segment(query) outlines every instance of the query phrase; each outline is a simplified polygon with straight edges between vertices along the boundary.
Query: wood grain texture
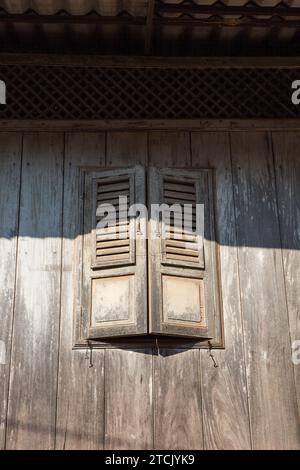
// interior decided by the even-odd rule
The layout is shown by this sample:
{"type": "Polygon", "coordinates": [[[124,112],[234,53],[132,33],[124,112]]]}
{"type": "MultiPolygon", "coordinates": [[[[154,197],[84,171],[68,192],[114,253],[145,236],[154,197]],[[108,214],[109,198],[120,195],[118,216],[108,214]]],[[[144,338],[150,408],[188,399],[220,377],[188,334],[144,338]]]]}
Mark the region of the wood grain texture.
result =
{"type": "MultiPolygon", "coordinates": [[[[300,144],[300,134],[294,132],[284,133],[281,132],[272,134],[275,165],[280,226],[282,245],[282,252],[284,269],[290,332],[293,352],[299,355],[299,347],[293,347],[293,341],[300,341],[300,210],[300,156],[299,152],[300,144]]],[[[300,365],[296,364],[294,368],[298,406],[300,422],[300,365]]]]}
{"type": "Polygon", "coordinates": [[[199,352],[195,350],[159,350],[154,357],[154,427],[155,431],[154,442],[155,449],[203,449],[203,443],[201,397],[200,373],[199,360],[199,352]]]}
{"type": "Polygon", "coordinates": [[[19,233],[15,311],[13,338],[7,430],[7,449],[50,449],[54,448],[58,344],[59,330],[62,216],[62,190],[63,138],[60,134],[42,133],[24,135],[22,180],[19,233]]]}
{"type": "MultiPolygon", "coordinates": [[[[293,56],[288,57],[280,56],[276,57],[272,56],[254,56],[249,57],[245,56],[227,57],[193,57],[149,56],[128,56],[104,55],[59,54],[26,54],[8,53],[0,55],[0,63],[4,65],[52,65],[74,66],[81,67],[96,66],[122,68],[169,68],[177,69],[183,67],[186,69],[227,68],[231,69],[232,67],[239,68],[300,68],[300,61],[299,57],[293,56]]],[[[132,122],[138,127],[139,122],[132,122]]],[[[253,122],[258,122],[261,120],[256,120],[253,122]]]]}
{"type": "Polygon", "coordinates": [[[106,350],[105,371],[105,449],[150,449],[153,445],[152,414],[152,349],[146,349],[138,351],[106,350]]]}
{"type": "Polygon", "coordinates": [[[147,164],[147,132],[107,132],[107,166],[133,166],[139,164],[147,164]]]}
{"type": "MultiPolygon", "coordinates": [[[[200,364],[198,352],[192,351],[165,349],[159,355],[154,357],[154,375],[155,379],[154,392],[154,444],[155,448],[171,449],[176,448],[203,448],[201,393],[199,380],[200,364]]],[[[149,132],[149,156],[150,164],[161,167],[181,167],[191,165],[190,136],[188,132],[149,132]]]]}
{"type": "Polygon", "coordinates": [[[191,162],[190,145],[190,139],[189,132],[181,131],[153,131],[149,133],[149,160],[150,164],[160,167],[181,167],[190,166],[191,162]]]}
{"type": "MultiPolygon", "coordinates": [[[[163,220],[166,214],[162,214],[162,221],[158,222],[158,217],[154,215],[149,221],[148,258],[148,269],[150,290],[149,295],[149,332],[154,333],[177,336],[186,336],[202,338],[210,337],[207,324],[212,323],[212,332],[214,336],[214,321],[215,311],[219,312],[217,299],[218,293],[215,271],[216,265],[213,254],[214,245],[211,241],[213,230],[209,190],[212,179],[212,172],[195,170],[191,171],[170,169],[166,170],[150,167],[148,171],[148,205],[152,208],[166,202],[164,186],[165,181],[172,180],[174,187],[178,187],[178,181],[194,192],[195,204],[204,204],[205,232],[206,236],[205,243],[201,243],[203,237],[194,235],[193,258],[188,256],[185,243],[180,256],[169,253],[171,257],[167,259],[168,248],[161,238],[166,238],[167,244],[170,237],[167,233],[165,237],[164,231],[169,222],[163,220]],[[206,290],[206,301],[202,302],[203,296],[203,283],[206,290]],[[205,254],[205,270],[201,271],[197,268],[204,268],[204,252],[205,254]],[[157,237],[157,230],[161,233],[161,237],[157,237]],[[189,315],[194,315],[190,322],[189,315]],[[200,281],[204,276],[204,282],[200,281]]],[[[181,234],[179,227],[182,222],[177,216],[173,219],[181,222],[175,227],[176,232],[181,234]]],[[[191,232],[186,230],[185,234],[192,239],[191,232]]],[[[185,193],[189,198],[191,193],[185,193]]],[[[176,204],[172,200],[171,204],[176,204]]]]}
{"type": "Polygon", "coordinates": [[[0,449],[4,449],[5,443],[6,419],[9,376],[11,339],[13,322],[14,297],[17,239],[19,208],[20,175],[21,167],[22,133],[0,133],[0,251],[1,255],[0,260],[0,339],[1,343],[0,348],[0,449]]]}
{"type": "Polygon", "coordinates": [[[89,349],[83,350],[74,350],[68,349],[68,343],[61,346],[59,377],[57,424],[56,425],[56,449],[61,450],[98,450],[103,448],[104,424],[104,350],[90,351],[89,349]]]}
{"type": "MultiPolygon", "coordinates": [[[[142,449],[151,448],[153,444],[152,407],[152,349],[144,349],[137,351],[107,350],[105,365],[105,448],[111,449],[132,448],[142,449]]],[[[138,133],[108,133],[107,140],[107,159],[108,165],[113,167],[134,166],[137,162],[147,164],[147,132],[138,133]]]]}
{"type": "Polygon", "coordinates": [[[99,449],[103,448],[104,424],[104,351],[98,350],[92,352],[92,367],[90,367],[90,351],[73,351],[72,348],[74,339],[72,334],[74,323],[74,297],[79,279],[78,261],[75,255],[76,243],[80,233],[80,220],[78,208],[79,202],[79,166],[105,166],[105,135],[101,133],[75,133],[66,135],[65,142],[64,191],[62,269],[61,322],[58,385],[56,435],[56,449],[99,449]]]}
{"type": "MultiPolygon", "coordinates": [[[[142,335],[147,333],[147,298],[146,294],[147,286],[146,240],[138,230],[138,225],[134,217],[127,217],[127,208],[123,212],[127,220],[122,222],[118,226],[126,229],[125,236],[128,241],[127,253],[116,254],[94,257],[96,242],[102,236],[107,236],[107,229],[100,229],[96,215],[100,206],[97,206],[97,190],[103,181],[103,188],[107,188],[106,180],[115,183],[108,186],[120,188],[116,194],[120,194],[124,197],[130,196],[127,202],[129,210],[134,209],[133,204],[145,205],[146,182],[145,169],[140,166],[131,168],[102,171],[86,172],[85,182],[84,211],[84,240],[82,294],[81,315],[87,319],[86,327],[83,331],[83,337],[93,338],[114,337],[142,335]],[[97,269],[102,267],[106,269],[97,269]]],[[[143,219],[140,224],[140,229],[146,231],[146,223],[143,219]]],[[[112,234],[114,227],[110,226],[108,230],[112,234]]],[[[124,244],[124,238],[118,242],[124,244]]]]}
{"type": "Polygon", "coordinates": [[[0,448],[4,447],[5,417],[8,406],[6,442],[9,449],[60,449],[165,448],[248,449],[253,444],[253,449],[299,449],[299,366],[293,367],[291,360],[291,340],[300,339],[299,320],[299,183],[299,131],[273,133],[274,168],[271,144],[265,132],[235,132],[231,133],[232,167],[230,160],[228,134],[221,131],[191,133],[192,161],[189,132],[183,131],[148,131],[129,132],[109,132],[106,144],[104,133],[69,133],[66,138],[63,182],[63,134],[25,134],[22,176],[20,175],[21,135],[14,133],[0,134],[0,340],[11,341],[15,270],[17,264],[10,385],[6,366],[0,365],[0,448]],[[72,350],[73,302],[78,264],[74,248],[79,236],[78,203],[78,166],[105,166],[105,144],[109,166],[133,166],[138,162],[147,165],[147,145],[151,163],[158,166],[216,167],[216,202],[219,236],[226,350],[212,351],[219,366],[215,369],[207,351],[176,349],[169,344],[153,356],[148,345],[138,351],[116,349],[72,350]],[[21,189],[19,246],[15,238],[18,225],[18,197],[21,189]]]}
{"type": "MultiPolygon", "coordinates": [[[[106,131],[113,132],[131,132],[152,130],[153,131],[165,132],[172,131],[173,133],[204,130],[211,131],[216,131],[243,130],[247,131],[260,130],[294,130],[299,131],[300,126],[298,118],[282,119],[278,118],[274,119],[260,119],[208,119],[204,120],[198,119],[173,119],[161,120],[157,119],[139,120],[79,120],[75,121],[67,120],[0,120],[0,126],[2,131],[40,131],[63,132],[102,132],[106,131]]],[[[94,63],[94,56],[91,55],[91,59],[94,63]]],[[[127,61],[129,57],[124,57],[127,61]]]]}
{"type": "Polygon", "coordinates": [[[286,302],[277,207],[276,202],[274,171],[270,141],[265,132],[231,133],[234,192],[236,215],[241,298],[242,307],[247,375],[253,448],[258,449],[299,449],[300,445],[298,413],[291,355],[288,316],[286,302]]]}
{"type": "Polygon", "coordinates": [[[192,133],[191,141],[192,145],[192,163],[194,167],[215,168],[216,188],[215,200],[216,226],[219,239],[220,271],[223,301],[223,308],[225,343],[225,350],[214,350],[213,354],[219,367],[215,368],[208,351],[201,351],[202,393],[203,401],[203,425],[204,445],[205,449],[251,449],[250,427],[248,409],[248,400],[246,386],[246,376],[244,356],[239,290],[237,249],[236,245],[235,222],[229,140],[228,133],[218,132],[212,133],[202,132],[200,133],[192,133]]]}

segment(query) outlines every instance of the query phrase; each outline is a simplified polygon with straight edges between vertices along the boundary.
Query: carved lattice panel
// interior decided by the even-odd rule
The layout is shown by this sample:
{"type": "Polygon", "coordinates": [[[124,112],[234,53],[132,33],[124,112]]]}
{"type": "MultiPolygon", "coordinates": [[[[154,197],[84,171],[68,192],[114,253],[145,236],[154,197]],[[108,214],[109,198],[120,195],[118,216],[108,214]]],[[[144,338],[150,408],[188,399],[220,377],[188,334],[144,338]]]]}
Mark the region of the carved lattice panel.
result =
{"type": "Polygon", "coordinates": [[[111,120],[124,119],[128,120],[149,119],[263,118],[276,118],[298,117],[300,113],[300,108],[291,103],[291,83],[299,77],[298,69],[242,68],[181,69],[167,68],[132,68],[18,65],[1,65],[0,70],[0,78],[7,83],[7,106],[0,106],[0,119],[67,120],[91,120],[100,119],[111,120]]]}

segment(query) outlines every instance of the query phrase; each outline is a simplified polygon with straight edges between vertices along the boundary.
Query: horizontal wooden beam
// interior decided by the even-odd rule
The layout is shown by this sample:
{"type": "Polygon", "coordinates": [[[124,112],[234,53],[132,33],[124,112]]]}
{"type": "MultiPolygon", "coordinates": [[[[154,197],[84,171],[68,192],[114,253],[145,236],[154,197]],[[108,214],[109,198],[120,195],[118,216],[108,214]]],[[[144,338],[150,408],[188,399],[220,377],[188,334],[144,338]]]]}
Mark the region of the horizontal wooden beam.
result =
{"type": "Polygon", "coordinates": [[[0,65],[30,65],[69,66],[123,68],[176,68],[196,69],[215,68],[272,68],[276,69],[289,68],[300,68],[300,56],[278,57],[185,57],[121,56],[80,55],[48,54],[18,54],[14,53],[4,54],[0,54],[0,65]]]}
{"type": "Polygon", "coordinates": [[[275,131],[286,130],[300,130],[300,120],[295,118],[293,119],[216,119],[199,120],[195,119],[151,120],[98,120],[90,121],[86,120],[76,121],[66,121],[54,120],[50,121],[28,120],[0,120],[0,131],[27,131],[60,132],[76,132],[81,131],[92,132],[102,130],[117,130],[121,131],[136,130],[179,130],[202,131],[222,131],[261,130],[271,130],[275,131]]]}

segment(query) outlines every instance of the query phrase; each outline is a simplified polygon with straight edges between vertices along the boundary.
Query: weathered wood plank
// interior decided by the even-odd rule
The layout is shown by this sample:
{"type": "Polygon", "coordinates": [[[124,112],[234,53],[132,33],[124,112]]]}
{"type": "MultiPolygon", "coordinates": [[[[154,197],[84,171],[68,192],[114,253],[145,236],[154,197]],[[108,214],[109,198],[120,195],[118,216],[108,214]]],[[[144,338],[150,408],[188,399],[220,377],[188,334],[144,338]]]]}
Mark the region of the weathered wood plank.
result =
{"type": "MultiPolygon", "coordinates": [[[[298,363],[299,351],[299,346],[293,345],[294,341],[300,341],[300,214],[299,210],[300,206],[300,156],[299,152],[300,144],[300,133],[291,132],[279,133],[273,133],[273,145],[275,160],[275,165],[279,214],[282,245],[282,250],[289,319],[290,332],[293,352],[296,356],[296,361],[298,363]]],[[[294,368],[299,415],[300,417],[300,365],[296,363],[294,368]]]]}
{"type": "Polygon", "coordinates": [[[160,167],[183,167],[191,165],[190,140],[189,132],[183,131],[176,132],[172,131],[151,131],[149,134],[149,158],[150,164],[160,167]]]}
{"type": "Polygon", "coordinates": [[[105,449],[147,449],[151,448],[153,444],[152,423],[152,350],[148,349],[136,351],[130,351],[114,350],[106,350],[105,371],[105,449]]]}
{"type": "MultiPolygon", "coordinates": [[[[104,420],[104,350],[91,351],[89,350],[72,350],[67,339],[66,345],[61,343],[58,396],[57,413],[56,436],[56,449],[61,450],[97,450],[103,448],[104,420]],[[69,358],[69,364],[66,362],[69,358]]],[[[62,329],[65,338],[66,332],[62,329]]],[[[72,337],[70,329],[69,331],[70,337],[72,337]]]]}
{"type": "Polygon", "coordinates": [[[216,187],[215,202],[217,231],[219,239],[220,271],[223,302],[223,310],[225,342],[225,350],[214,350],[213,354],[219,367],[215,368],[208,351],[201,351],[201,359],[203,414],[203,425],[204,445],[205,449],[251,449],[250,429],[246,383],[246,377],[240,305],[238,273],[238,263],[236,243],[232,180],[229,140],[228,133],[223,132],[209,133],[202,133],[192,133],[191,139],[192,145],[192,163],[194,167],[215,168],[216,187]]]}
{"type": "Polygon", "coordinates": [[[170,349],[168,350],[159,350],[154,358],[154,408],[155,432],[154,447],[157,449],[203,449],[203,442],[201,402],[200,368],[199,365],[199,352],[196,350],[182,350],[170,349]]]}
{"type": "MultiPolygon", "coordinates": [[[[132,56],[100,55],[62,54],[31,54],[3,53],[0,57],[0,64],[7,65],[44,65],[51,66],[56,65],[84,67],[97,67],[130,68],[172,68],[177,69],[183,67],[186,69],[229,68],[271,68],[300,68],[300,58],[295,56],[288,57],[280,56],[276,57],[272,56],[268,57],[264,56],[238,57],[179,57],[163,56],[159,57],[151,56],[132,56]]],[[[138,126],[138,121],[133,123],[138,126]]]]}
{"type": "Polygon", "coordinates": [[[274,171],[270,141],[267,134],[263,132],[231,133],[234,193],[236,213],[241,298],[243,317],[244,337],[253,449],[300,449],[299,423],[292,363],[287,309],[286,305],[281,247],[276,200],[274,171]]]}
{"type": "MultiPolygon", "coordinates": [[[[201,393],[199,378],[200,368],[199,354],[197,351],[171,350],[165,349],[158,355],[154,357],[154,375],[155,379],[154,390],[154,444],[155,448],[171,449],[176,448],[203,448],[201,393]]],[[[190,166],[191,162],[190,141],[190,136],[188,132],[158,132],[154,131],[149,133],[149,154],[150,164],[161,167],[179,167],[190,166]]]]}
{"type": "MultiPolygon", "coordinates": [[[[105,448],[136,448],[140,449],[151,448],[153,444],[152,407],[152,349],[146,349],[138,351],[107,350],[105,365],[105,448]]],[[[113,167],[132,166],[138,163],[147,163],[147,133],[143,132],[135,133],[116,133],[112,132],[107,135],[107,159],[108,165],[113,167]]]]}
{"type": "Polygon", "coordinates": [[[139,164],[147,164],[147,134],[144,132],[135,131],[137,132],[107,132],[107,166],[133,166],[139,164]]]}
{"type": "Polygon", "coordinates": [[[58,344],[60,299],[61,255],[62,211],[62,170],[63,138],[60,134],[42,133],[24,135],[22,182],[19,233],[16,292],[10,384],[7,430],[7,449],[50,449],[54,447],[58,344]]]}
{"type": "Polygon", "coordinates": [[[0,369],[0,449],[3,449],[5,445],[5,431],[8,391],[10,358],[11,340],[13,320],[14,294],[17,240],[19,205],[20,177],[21,166],[22,133],[0,133],[0,251],[1,255],[0,260],[0,369]]]}
{"type": "Polygon", "coordinates": [[[56,440],[56,449],[99,449],[103,448],[104,419],[104,351],[97,350],[92,352],[92,367],[90,367],[90,351],[78,350],[72,351],[73,342],[74,338],[72,334],[75,318],[73,309],[74,305],[74,297],[77,287],[79,271],[77,258],[74,254],[76,242],[79,238],[80,230],[80,218],[78,209],[79,201],[79,166],[105,167],[105,135],[101,133],[75,133],[66,135],[65,142],[64,189],[62,273],[61,316],[60,347],[58,385],[56,440]]]}
{"type": "Polygon", "coordinates": [[[195,131],[205,130],[209,131],[232,130],[283,130],[290,129],[299,130],[300,127],[298,118],[283,119],[277,118],[275,119],[208,119],[204,120],[196,119],[172,119],[166,120],[152,119],[135,121],[137,120],[81,120],[77,121],[65,120],[45,120],[41,121],[35,120],[0,120],[0,126],[3,131],[40,131],[63,132],[91,132],[116,131],[128,132],[154,130],[166,132],[170,131],[177,133],[177,132],[194,130],[195,131]]]}

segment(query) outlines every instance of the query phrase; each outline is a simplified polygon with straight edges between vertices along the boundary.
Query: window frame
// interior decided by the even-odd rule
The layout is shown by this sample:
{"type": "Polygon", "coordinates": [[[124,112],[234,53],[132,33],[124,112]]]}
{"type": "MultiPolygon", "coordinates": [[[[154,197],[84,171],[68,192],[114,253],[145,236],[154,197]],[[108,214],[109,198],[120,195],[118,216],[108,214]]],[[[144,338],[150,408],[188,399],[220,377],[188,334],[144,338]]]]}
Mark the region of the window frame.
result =
{"type": "MultiPolygon", "coordinates": [[[[78,215],[80,222],[80,234],[75,241],[74,253],[76,257],[78,269],[74,274],[76,278],[76,292],[74,297],[73,340],[73,349],[101,348],[129,348],[142,349],[146,347],[161,348],[165,347],[177,349],[180,348],[204,348],[225,349],[223,307],[220,270],[220,261],[217,220],[216,193],[216,177],[214,168],[197,168],[197,171],[208,170],[212,173],[212,212],[214,227],[214,239],[213,243],[217,267],[216,272],[217,278],[215,284],[218,291],[218,313],[217,311],[213,322],[212,333],[213,339],[201,338],[192,338],[185,336],[180,337],[150,334],[136,336],[112,337],[87,339],[82,333],[82,324],[87,320],[83,318],[82,311],[82,269],[84,226],[84,197],[85,190],[84,186],[86,173],[114,170],[126,170],[126,168],[118,166],[113,167],[101,166],[93,167],[86,166],[82,167],[78,167],[78,184],[79,198],[78,215]]],[[[195,168],[190,166],[170,168],[170,170],[180,170],[195,171],[195,168]]],[[[148,166],[144,165],[146,173],[146,187],[147,185],[147,172],[148,166]]],[[[149,296],[149,281],[148,279],[147,290],[147,296],[149,296]]],[[[148,194],[145,201],[148,205],[148,194]]],[[[127,168],[134,168],[133,164],[127,168]]],[[[148,310],[148,322],[149,320],[149,308],[148,310]]]]}

